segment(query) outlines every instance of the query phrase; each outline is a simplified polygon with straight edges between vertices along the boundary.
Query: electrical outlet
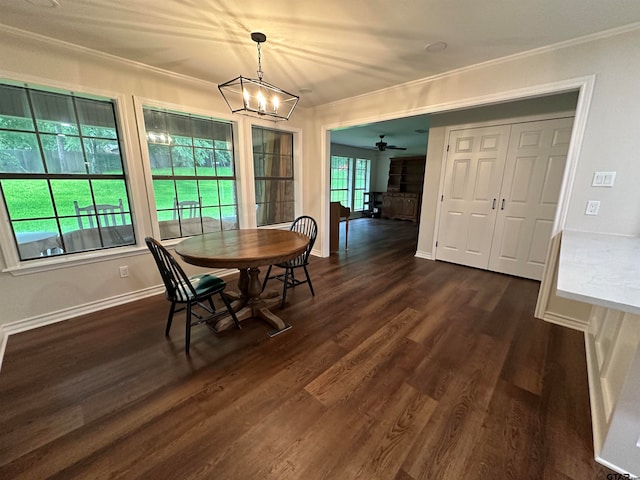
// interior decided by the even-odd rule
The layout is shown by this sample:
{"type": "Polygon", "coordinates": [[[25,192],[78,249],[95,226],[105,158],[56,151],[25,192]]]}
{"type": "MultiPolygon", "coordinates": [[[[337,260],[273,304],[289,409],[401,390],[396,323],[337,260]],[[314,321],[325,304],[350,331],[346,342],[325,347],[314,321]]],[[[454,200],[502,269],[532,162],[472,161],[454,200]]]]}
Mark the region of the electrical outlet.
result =
{"type": "Polygon", "coordinates": [[[592,200],[588,201],[585,213],[587,215],[597,215],[599,210],[600,202],[600,201],[599,201],[592,200]]]}
{"type": "Polygon", "coordinates": [[[122,278],[124,278],[129,276],[128,266],[121,266],[120,268],[119,266],[120,276],[122,278]]]}

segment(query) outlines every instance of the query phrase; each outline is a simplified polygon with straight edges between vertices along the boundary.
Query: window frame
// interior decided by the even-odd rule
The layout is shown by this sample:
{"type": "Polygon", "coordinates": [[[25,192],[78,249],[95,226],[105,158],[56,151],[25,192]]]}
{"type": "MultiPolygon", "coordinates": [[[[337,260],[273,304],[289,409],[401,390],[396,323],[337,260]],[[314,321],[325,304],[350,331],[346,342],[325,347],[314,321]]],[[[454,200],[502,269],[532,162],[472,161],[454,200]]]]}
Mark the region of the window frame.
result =
{"type": "Polygon", "coordinates": [[[131,138],[125,114],[128,97],[122,93],[92,88],[82,85],[74,85],[31,77],[13,78],[3,75],[0,80],[3,85],[32,89],[50,93],[68,95],[91,100],[108,101],[113,103],[116,123],[118,131],[125,187],[130,202],[129,206],[132,226],[135,237],[135,244],[105,248],[70,254],[44,257],[26,260],[21,260],[18,251],[4,198],[0,194],[0,225],[0,245],[4,258],[4,265],[0,271],[16,276],[58,269],[63,267],[87,264],[103,261],[116,257],[125,257],[136,254],[141,249],[140,242],[144,236],[139,227],[135,210],[135,199],[130,162],[133,157],[131,138]]]}
{"type": "Polygon", "coordinates": [[[355,206],[356,204],[356,192],[361,191],[362,193],[370,191],[371,179],[371,173],[372,161],[369,159],[357,157],[351,158],[353,167],[352,168],[353,181],[352,182],[352,192],[351,196],[352,204],[352,211],[357,212],[364,212],[364,196],[360,200],[361,205],[362,203],[362,208],[360,210],[356,210],[355,206]],[[360,188],[356,186],[357,180],[358,162],[362,162],[366,162],[366,169],[365,188],[360,188]]]}
{"type": "Polygon", "coordinates": [[[302,149],[303,134],[301,128],[293,127],[290,123],[279,122],[275,123],[250,117],[242,117],[247,121],[243,125],[244,140],[246,152],[244,165],[245,171],[249,174],[250,184],[246,184],[243,200],[250,208],[245,209],[246,228],[286,229],[290,228],[291,222],[285,222],[257,227],[257,216],[255,212],[256,199],[255,194],[255,178],[253,152],[253,139],[252,134],[254,126],[261,128],[293,134],[293,161],[294,219],[303,214],[304,210],[304,192],[302,181],[304,177],[304,161],[302,149]]]}
{"type": "MultiPolygon", "coordinates": [[[[143,176],[146,189],[145,195],[151,223],[151,235],[155,238],[160,239],[161,235],[156,206],[156,200],[153,182],[153,175],[146,137],[146,129],[144,119],[144,108],[159,110],[180,115],[200,117],[229,124],[232,130],[232,141],[234,153],[234,175],[233,179],[235,183],[238,228],[244,228],[241,189],[241,176],[242,166],[240,160],[243,155],[242,146],[239,140],[239,131],[237,118],[227,115],[223,115],[184,104],[180,105],[134,95],[133,100],[137,126],[139,144],[141,151],[143,176]]],[[[187,236],[160,240],[165,246],[172,246],[189,237],[187,236]]]]}
{"type": "Polygon", "coordinates": [[[352,213],[364,211],[364,204],[362,209],[358,210],[355,209],[356,199],[355,195],[357,190],[363,192],[370,191],[370,187],[372,178],[372,167],[373,163],[371,159],[349,154],[342,154],[332,153],[330,156],[329,181],[329,197],[332,198],[332,192],[339,191],[347,191],[347,205],[343,205],[351,209],[352,213]],[[333,179],[332,174],[334,170],[332,164],[334,157],[336,157],[348,160],[347,189],[331,189],[331,183],[333,179]],[[368,174],[366,180],[367,186],[363,189],[356,187],[357,176],[356,174],[358,161],[363,161],[367,162],[367,172],[368,174]]]}
{"type": "MultiPolygon", "coordinates": [[[[256,193],[258,181],[269,182],[282,182],[275,185],[283,185],[287,182],[291,182],[291,192],[293,196],[290,201],[285,199],[285,203],[290,203],[292,207],[291,218],[281,222],[270,223],[263,225],[258,225],[258,227],[265,227],[287,223],[291,223],[296,217],[296,193],[294,188],[296,176],[296,171],[294,159],[293,139],[294,135],[292,133],[277,129],[252,125],[251,130],[252,152],[252,156],[254,168],[253,182],[254,186],[254,196],[256,193]],[[260,176],[257,175],[255,167],[256,157],[255,159],[256,148],[253,141],[254,134],[254,130],[258,130],[263,139],[266,131],[277,135],[290,137],[291,141],[291,157],[290,162],[291,170],[290,175],[284,176],[274,176],[265,174],[260,176]]],[[[263,150],[259,152],[265,162],[268,156],[276,157],[280,159],[277,165],[281,165],[282,158],[286,158],[280,153],[272,153],[263,150]]],[[[258,200],[256,195],[256,224],[258,224],[258,200]]],[[[264,205],[269,205],[273,203],[272,198],[270,202],[265,202],[264,205]]],[[[264,142],[259,145],[263,146],[264,142]]]]}

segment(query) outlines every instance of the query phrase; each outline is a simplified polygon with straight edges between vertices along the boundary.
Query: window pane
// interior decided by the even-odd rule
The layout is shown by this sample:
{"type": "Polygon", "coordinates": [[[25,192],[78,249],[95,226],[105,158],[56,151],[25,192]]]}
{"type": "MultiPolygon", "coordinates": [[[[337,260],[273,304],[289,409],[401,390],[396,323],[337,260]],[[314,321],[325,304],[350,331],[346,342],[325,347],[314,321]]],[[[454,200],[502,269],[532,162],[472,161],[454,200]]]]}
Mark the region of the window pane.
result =
{"type": "Polygon", "coordinates": [[[58,233],[58,228],[55,219],[42,220],[20,221],[12,222],[19,254],[21,259],[25,260],[61,254],[60,241],[58,233]]]}
{"type": "Polygon", "coordinates": [[[41,157],[36,134],[31,133],[4,131],[0,131],[0,173],[40,173],[44,172],[44,166],[41,157]]]}
{"type": "Polygon", "coordinates": [[[164,144],[154,144],[148,143],[148,149],[149,153],[152,175],[172,175],[173,171],[172,171],[170,151],[169,146],[164,144]]]}
{"type": "Polygon", "coordinates": [[[48,173],[75,173],[86,174],[85,158],[80,143],[80,139],[74,136],[58,135],[43,135],[40,136],[43,148],[48,173]]]}
{"type": "Polygon", "coordinates": [[[218,182],[220,199],[220,204],[229,206],[230,205],[236,205],[236,186],[235,181],[229,180],[222,180],[218,182]]]}
{"type": "Polygon", "coordinates": [[[117,133],[115,121],[115,113],[112,103],[100,102],[78,99],[76,102],[76,106],[80,123],[82,135],[86,137],[92,137],[105,138],[117,140],[117,133]]]}
{"type": "Polygon", "coordinates": [[[192,145],[192,135],[190,118],[188,116],[173,114],[167,114],[166,124],[167,126],[167,132],[170,132],[173,144],[182,145],[192,145]]]}
{"type": "Polygon", "coordinates": [[[34,131],[34,126],[29,107],[26,92],[21,88],[0,85],[0,129],[6,128],[16,130],[23,130],[34,131]]]}
{"type": "Polygon", "coordinates": [[[199,180],[198,182],[200,194],[202,201],[202,206],[216,206],[220,204],[218,180],[199,180]]]}
{"type": "Polygon", "coordinates": [[[117,140],[106,140],[91,138],[84,140],[85,153],[87,160],[87,167],[92,174],[121,174],[123,173],[119,147],[117,140]]]}
{"type": "Polygon", "coordinates": [[[214,152],[216,171],[217,175],[223,177],[235,177],[234,167],[233,152],[232,150],[221,149],[214,152]]]}
{"type": "Polygon", "coordinates": [[[185,175],[192,176],[196,174],[195,169],[195,163],[193,154],[193,150],[191,147],[179,146],[172,146],[170,149],[170,154],[172,159],[173,169],[173,175],[185,175]]]}
{"type": "Polygon", "coordinates": [[[187,201],[199,201],[198,185],[196,180],[176,180],[177,198],[178,202],[187,201]]]}
{"type": "Polygon", "coordinates": [[[122,201],[124,212],[130,212],[126,187],[124,180],[116,179],[106,179],[104,180],[92,180],[91,184],[93,189],[96,204],[119,204],[120,200],[122,201]]]}
{"type": "Polygon", "coordinates": [[[153,180],[153,185],[156,203],[156,207],[158,210],[163,209],[170,209],[174,207],[174,200],[176,197],[175,184],[173,180],[158,180],[153,180]]]}
{"type": "Polygon", "coordinates": [[[8,180],[1,180],[2,190],[9,215],[12,220],[44,218],[55,216],[51,200],[48,184],[46,180],[8,180]]]}
{"type": "Polygon", "coordinates": [[[39,131],[58,134],[63,134],[78,135],[77,123],[74,111],[72,97],[65,95],[42,92],[32,91],[31,96],[35,112],[36,120],[39,131]]]}
{"type": "Polygon", "coordinates": [[[195,146],[213,148],[214,143],[213,141],[215,133],[214,132],[215,128],[213,123],[207,120],[195,118],[191,118],[191,124],[192,128],[193,140],[195,146]]]}
{"type": "Polygon", "coordinates": [[[88,179],[78,180],[65,179],[63,180],[52,180],[50,181],[56,207],[59,216],[76,216],[75,202],[77,202],[78,206],[83,207],[93,204],[91,193],[90,183],[88,179]]]}
{"type": "Polygon", "coordinates": [[[194,148],[195,159],[197,175],[210,176],[216,176],[215,160],[214,153],[213,149],[206,148],[194,148]]]}

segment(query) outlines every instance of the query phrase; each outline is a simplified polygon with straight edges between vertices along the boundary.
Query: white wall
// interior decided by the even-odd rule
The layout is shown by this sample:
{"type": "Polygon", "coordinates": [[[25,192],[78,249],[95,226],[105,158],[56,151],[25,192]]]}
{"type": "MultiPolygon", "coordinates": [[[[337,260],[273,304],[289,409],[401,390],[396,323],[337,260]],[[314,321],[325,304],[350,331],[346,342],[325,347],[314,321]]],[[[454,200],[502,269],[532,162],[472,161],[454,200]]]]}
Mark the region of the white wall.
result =
{"type": "MultiPolygon", "coordinates": [[[[253,190],[253,178],[245,172],[250,161],[250,121],[244,117],[231,116],[215,85],[178,76],[173,76],[141,66],[48,41],[44,42],[28,37],[0,30],[0,78],[77,91],[81,93],[98,93],[118,99],[123,121],[123,136],[136,224],[137,247],[116,250],[125,254],[97,254],[87,263],[79,264],[71,258],[49,260],[61,268],[27,273],[20,271],[0,273],[0,327],[11,322],[40,324],[157,291],[161,280],[144,243],[144,237],[152,233],[149,212],[155,209],[149,207],[146,195],[142,151],[138,138],[133,100],[134,96],[161,102],[184,106],[184,111],[207,114],[213,117],[232,120],[239,123],[240,138],[238,142],[237,161],[240,191],[253,190]],[[130,277],[119,278],[118,269],[119,265],[128,265],[130,277]]],[[[287,127],[306,129],[306,110],[298,107],[287,127]]],[[[302,209],[312,215],[319,215],[317,202],[311,201],[309,209],[305,204],[302,209]]],[[[5,269],[11,252],[1,251],[0,269],[5,269]]],[[[10,230],[5,214],[0,232],[6,236],[10,230]]],[[[307,189],[318,188],[313,182],[304,177],[304,184],[307,189]]],[[[239,208],[255,211],[255,206],[240,203],[239,208]]],[[[301,175],[305,175],[303,166],[301,175]]]]}

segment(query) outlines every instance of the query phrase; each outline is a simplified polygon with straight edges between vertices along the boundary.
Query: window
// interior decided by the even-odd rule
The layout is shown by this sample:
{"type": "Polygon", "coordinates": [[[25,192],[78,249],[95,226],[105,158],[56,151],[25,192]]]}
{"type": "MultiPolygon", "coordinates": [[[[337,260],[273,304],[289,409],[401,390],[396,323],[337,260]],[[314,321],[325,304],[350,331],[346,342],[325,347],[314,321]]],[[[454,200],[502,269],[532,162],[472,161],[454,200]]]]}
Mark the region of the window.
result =
{"type": "Polygon", "coordinates": [[[28,260],[133,244],[135,241],[114,106],[112,100],[101,100],[0,84],[0,185],[20,260],[28,260]]]}
{"type": "Polygon", "coordinates": [[[364,208],[364,192],[369,191],[370,179],[370,165],[371,161],[366,159],[355,159],[354,166],[353,200],[353,211],[362,211],[364,208]]]}
{"type": "Polygon", "coordinates": [[[238,228],[238,218],[232,124],[181,113],[162,111],[145,107],[143,110],[157,215],[161,239],[179,238],[198,234],[238,228]]]}
{"type": "Polygon", "coordinates": [[[350,207],[351,205],[349,192],[351,183],[351,177],[350,160],[348,157],[336,156],[331,156],[331,163],[330,181],[331,199],[332,202],[339,202],[346,207],[350,207]]]}
{"type": "Polygon", "coordinates": [[[370,177],[371,161],[367,159],[361,159],[338,156],[331,156],[331,178],[330,183],[331,201],[340,202],[343,206],[351,208],[352,212],[364,210],[364,192],[369,191],[370,187],[370,177]]]}
{"type": "Polygon", "coordinates": [[[253,126],[252,131],[256,205],[257,225],[262,226],[290,222],[294,220],[294,182],[293,159],[293,134],[288,132],[276,131],[253,126]]]}

